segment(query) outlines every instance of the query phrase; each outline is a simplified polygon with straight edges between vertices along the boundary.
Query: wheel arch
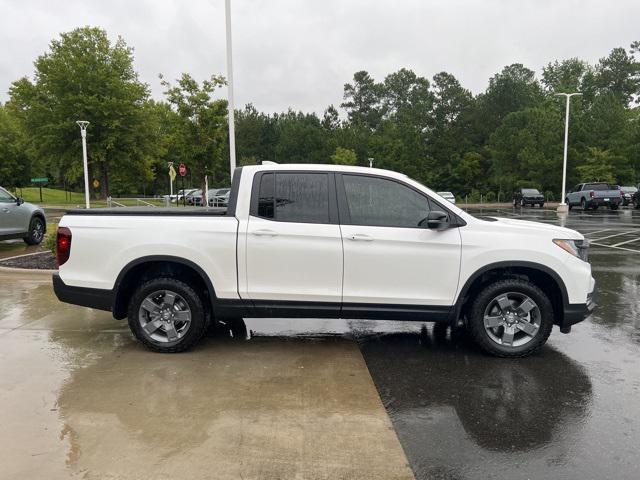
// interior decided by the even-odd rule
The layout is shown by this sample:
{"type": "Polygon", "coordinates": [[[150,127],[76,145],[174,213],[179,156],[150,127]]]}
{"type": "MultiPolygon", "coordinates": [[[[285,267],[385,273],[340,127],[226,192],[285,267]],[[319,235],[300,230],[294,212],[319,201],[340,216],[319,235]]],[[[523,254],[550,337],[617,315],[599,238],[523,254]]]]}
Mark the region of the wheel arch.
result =
{"type": "Polygon", "coordinates": [[[152,255],[139,258],[128,263],[120,272],[113,287],[114,297],[112,312],[116,319],[126,318],[129,298],[138,285],[147,279],[162,275],[189,280],[193,282],[194,286],[204,292],[208,298],[204,299],[206,304],[211,305],[216,297],[215,290],[210,278],[201,267],[190,260],[174,256],[152,255]]]}
{"type": "Polygon", "coordinates": [[[469,277],[460,291],[451,312],[450,322],[454,323],[458,321],[466,308],[475,295],[482,287],[498,278],[520,278],[525,277],[540,288],[550,298],[554,311],[554,324],[562,325],[564,313],[564,307],[569,304],[568,293],[564,282],[554,270],[542,264],[523,261],[505,261],[488,264],[479,269],[469,277]]]}

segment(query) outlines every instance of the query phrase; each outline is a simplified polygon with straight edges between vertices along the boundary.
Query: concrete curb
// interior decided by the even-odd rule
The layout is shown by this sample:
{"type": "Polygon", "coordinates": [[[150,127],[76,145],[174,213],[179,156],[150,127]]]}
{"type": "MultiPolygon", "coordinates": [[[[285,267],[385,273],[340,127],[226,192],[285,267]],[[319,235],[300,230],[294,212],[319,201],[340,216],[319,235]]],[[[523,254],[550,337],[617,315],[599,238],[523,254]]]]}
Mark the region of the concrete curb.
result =
{"type": "Polygon", "coordinates": [[[33,276],[35,277],[40,276],[44,276],[49,277],[59,270],[31,269],[10,267],[6,267],[0,266],[0,275],[7,274],[7,275],[19,273],[28,276],[33,276]]]}

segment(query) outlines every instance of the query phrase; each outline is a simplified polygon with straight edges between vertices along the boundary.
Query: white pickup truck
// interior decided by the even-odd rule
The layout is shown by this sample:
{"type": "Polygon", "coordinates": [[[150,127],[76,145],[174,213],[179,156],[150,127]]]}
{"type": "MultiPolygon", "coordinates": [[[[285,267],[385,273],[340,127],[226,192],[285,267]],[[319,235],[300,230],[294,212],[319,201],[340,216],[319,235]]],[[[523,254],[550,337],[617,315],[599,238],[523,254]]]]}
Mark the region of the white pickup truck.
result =
{"type": "Polygon", "coordinates": [[[543,345],[555,324],[565,334],[592,311],[594,287],[585,238],[576,231],[540,223],[498,218],[477,218],[464,212],[421,184],[401,174],[379,169],[325,165],[265,165],[238,168],[234,173],[228,208],[124,208],[69,211],[60,221],[57,237],[58,272],[53,275],[54,290],[60,301],[111,311],[116,319],[127,318],[133,334],[151,350],[174,353],[191,347],[200,339],[212,320],[253,317],[316,317],[431,321],[466,327],[475,340],[487,353],[507,357],[526,356],[543,345]]]}

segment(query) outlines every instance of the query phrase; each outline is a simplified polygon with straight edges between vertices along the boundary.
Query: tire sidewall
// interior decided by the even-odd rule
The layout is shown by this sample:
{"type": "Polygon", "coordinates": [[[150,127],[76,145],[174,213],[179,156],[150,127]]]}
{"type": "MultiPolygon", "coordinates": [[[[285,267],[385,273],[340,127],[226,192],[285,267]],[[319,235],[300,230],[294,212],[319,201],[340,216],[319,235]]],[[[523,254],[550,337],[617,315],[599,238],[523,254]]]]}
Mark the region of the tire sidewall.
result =
{"type": "Polygon", "coordinates": [[[484,351],[493,355],[505,357],[522,357],[528,355],[541,347],[546,341],[551,332],[554,322],[554,314],[552,305],[546,294],[536,286],[527,281],[518,279],[507,279],[498,281],[483,288],[473,301],[470,312],[468,326],[475,341],[484,351]],[[506,347],[498,344],[489,337],[484,327],[484,312],[489,303],[498,295],[506,292],[516,292],[524,294],[533,299],[539,308],[541,316],[541,324],[535,337],[525,344],[517,347],[506,347]]]}
{"type": "Polygon", "coordinates": [[[174,278],[158,278],[147,281],[136,290],[129,303],[128,314],[128,324],[135,337],[152,350],[159,352],[173,353],[187,350],[200,340],[207,328],[207,316],[204,307],[203,299],[187,284],[174,278]],[[174,342],[160,342],[148,336],[143,330],[138,318],[139,311],[142,301],[150,294],[159,290],[167,290],[177,293],[186,301],[191,311],[191,325],[184,336],[174,342]]]}

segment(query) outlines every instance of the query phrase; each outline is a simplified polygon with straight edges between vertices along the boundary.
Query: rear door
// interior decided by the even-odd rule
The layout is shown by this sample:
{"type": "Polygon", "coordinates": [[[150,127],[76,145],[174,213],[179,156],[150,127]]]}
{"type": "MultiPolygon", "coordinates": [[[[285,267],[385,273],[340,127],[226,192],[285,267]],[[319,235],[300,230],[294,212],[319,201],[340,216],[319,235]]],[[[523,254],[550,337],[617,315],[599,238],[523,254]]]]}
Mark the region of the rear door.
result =
{"type": "Polygon", "coordinates": [[[339,313],[342,289],[342,271],[343,263],[342,240],[338,223],[334,177],[332,173],[309,171],[257,172],[253,179],[252,196],[246,238],[246,271],[247,293],[257,307],[264,304],[325,310],[330,316],[339,313]],[[292,305],[285,302],[297,302],[292,305]]]}
{"type": "Polygon", "coordinates": [[[343,312],[359,308],[363,303],[362,309],[394,310],[394,306],[424,306],[428,311],[432,306],[434,311],[446,312],[446,307],[452,305],[458,282],[461,254],[461,239],[458,227],[439,231],[429,229],[422,225],[431,209],[446,210],[421,192],[402,182],[390,178],[361,174],[336,174],[340,211],[341,227],[344,250],[343,312]]]}

